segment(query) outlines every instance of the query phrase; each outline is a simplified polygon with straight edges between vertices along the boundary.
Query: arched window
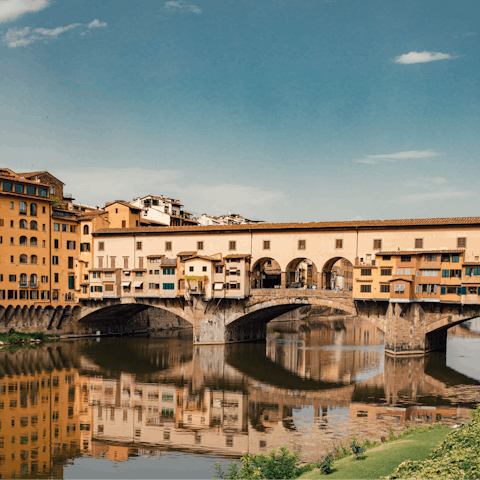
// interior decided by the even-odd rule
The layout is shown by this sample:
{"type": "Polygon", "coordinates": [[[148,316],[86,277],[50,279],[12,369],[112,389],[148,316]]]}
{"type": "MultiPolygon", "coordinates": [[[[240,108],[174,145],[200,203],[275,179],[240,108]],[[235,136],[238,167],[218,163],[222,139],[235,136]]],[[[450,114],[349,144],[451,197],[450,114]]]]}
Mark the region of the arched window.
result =
{"type": "Polygon", "coordinates": [[[37,264],[37,256],[35,255],[31,255],[31,258],[30,263],[33,264],[37,264]]]}
{"type": "Polygon", "coordinates": [[[26,220],[25,219],[21,219],[19,223],[19,227],[22,228],[26,229],[28,228],[28,224],[26,220]]]}
{"type": "Polygon", "coordinates": [[[23,254],[21,255],[20,256],[20,263],[24,264],[28,263],[28,259],[27,255],[23,254]]]}
{"type": "Polygon", "coordinates": [[[23,273],[21,274],[20,275],[20,286],[27,286],[28,281],[27,274],[23,273]]]}
{"type": "Polygon", "coordinates": [[[20,215],[26,215],[27,213],[27,206],[26,202],[22,201],[19,204],[19,211],[20,215]]]}
{"type": "Polygon", "coordinates": [[[37,246],[37,238],[35,237],[31,237],[30,240],[30,246],[37,246]]]}
{"type": "Polygon", "coordinates": [[[35,203],[31,203],[30,206],[30,216],[37,216],[37,204],[35,203]]]}
{"type": "Polygon", "coordinates": [[[90,234],[89,233],[89,229],[88,225],[85,225],[83,229],[83,233],[86,235],[90,234]]]}
{"type": "Polygon", "coordinates": [[[30,286],[33,287],[37,286],[37,275],[35,274],[31,274],[30,279],[30,286]]]}
{"type": "Polygon", "coordinates": [[[21,236],[20,239],[20,245],[25,245],[29,244],[27,242],[27,237],[25,236],[21,236]]]}
{"type": "Polygon", "coordinates": [[[30,229],[33,230],[37,230],[37,222],[32,220],[30,223],[30,229]]]}

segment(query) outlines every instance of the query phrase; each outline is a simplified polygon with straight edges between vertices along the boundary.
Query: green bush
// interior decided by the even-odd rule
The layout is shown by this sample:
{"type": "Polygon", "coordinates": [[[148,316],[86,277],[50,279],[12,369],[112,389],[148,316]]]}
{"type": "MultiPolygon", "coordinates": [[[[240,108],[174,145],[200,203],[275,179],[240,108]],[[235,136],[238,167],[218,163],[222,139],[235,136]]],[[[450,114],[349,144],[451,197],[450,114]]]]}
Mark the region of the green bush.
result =
{"type": "Polygon", "coordinates": [[[472,420],[469,424],[458,428],[448,434],[444,441],[437,447],[432,452],[425,461],[406,461],[400,464],[392,475],[388,476],[386,480],[400,479],[431,479],[435,478],[450,479],[480,479],[480,404],[475,411],[471,412],[472,420]]]}
{"type": "Polygon", "coordinates": [[[317,464],[317,468],[319,468],[323,474],[329,474],[332,472],[333,464],[333,455],[330,453],[323,457],[317,464]]]}
{"type": "Polygon", "coordinates": [[[291,453],[286,447],[281,447],[277,450],[272,450],[266,455],[262,454],[258,455],[251,455],[247,453],[243,453],[240,463],[233,462],[223,471],[219,463],[215,464],[216,475],[214,479],[225,479],[229,480],[240,479],[292,479],[296,478],[304,472],[312,470],[314,466],[310,464],[299,466],[299,462],[300,452],[291,453]]]}

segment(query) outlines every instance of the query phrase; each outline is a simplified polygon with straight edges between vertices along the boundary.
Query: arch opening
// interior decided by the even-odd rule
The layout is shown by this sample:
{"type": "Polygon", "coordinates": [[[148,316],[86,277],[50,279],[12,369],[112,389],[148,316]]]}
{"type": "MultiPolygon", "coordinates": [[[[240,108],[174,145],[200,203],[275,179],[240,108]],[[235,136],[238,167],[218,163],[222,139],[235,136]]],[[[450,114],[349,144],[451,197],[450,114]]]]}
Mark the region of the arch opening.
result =
{"type": "Polygon", "coordinates": [[[347,291],[353,291],[353,264],[347,259],[343,257],[334,257],[326,262],[322,270],[322,289],[326,290],[347,291]]]}
{"type": "Polygon", "coordinates": [[[307,258],[301,257],[293,260],[287,265],[286,272],[286,288],[299,288],[318,289],[318,271],[314,262],[307,258]]]}
{"type": "Polygon", "coordinates": [[[252,269],[251,288],[257,289],[272,288],[281,288],[281,268],[279,263],[274,259],[270,257],[263,257],[255,262],[252,269]]]}

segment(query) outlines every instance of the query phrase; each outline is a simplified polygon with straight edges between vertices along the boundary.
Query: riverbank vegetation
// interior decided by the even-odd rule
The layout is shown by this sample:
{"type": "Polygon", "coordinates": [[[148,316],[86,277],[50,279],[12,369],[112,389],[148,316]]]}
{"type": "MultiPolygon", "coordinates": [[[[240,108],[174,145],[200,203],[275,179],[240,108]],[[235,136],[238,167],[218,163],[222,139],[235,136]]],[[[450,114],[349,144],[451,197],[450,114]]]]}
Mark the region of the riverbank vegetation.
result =
{"type": "Polygon", "coordinates": [[[59,335],[54,334],[34,333],[25,333],[17,332],[13,328],[8,332],[0,333],[0,345],[3,345],[7,347],[11,347],[13,346],[18,347],[22,345],[27,345],[49,341],[55,340],[60,338],[59,335]]]}
{"type": "Polygon", "coordinates": [[[396,437],[391,431],[389,439],[383,439],[382,443],[366,441],[360,444],[354,439],[349,445],[339,444],[336,449],[314,463],[300,465],[299,452],[290,453],[286,447],[282,447],[277,451],[273,450],[267,455],[251,455],[244,453],[239,463],[233,463],[223,472],[220,465],[216,464],[217,479],[268,479],[277,478],[290,479],[297,478],[304,479],[339,478],[358,479],[386,478],[386,480],[407,479],[480,479],[480,473],[480,404],[472,414],[472,421],[453,430],[449,427],[442,425],[428,426],[406,430],[396,437]]]}

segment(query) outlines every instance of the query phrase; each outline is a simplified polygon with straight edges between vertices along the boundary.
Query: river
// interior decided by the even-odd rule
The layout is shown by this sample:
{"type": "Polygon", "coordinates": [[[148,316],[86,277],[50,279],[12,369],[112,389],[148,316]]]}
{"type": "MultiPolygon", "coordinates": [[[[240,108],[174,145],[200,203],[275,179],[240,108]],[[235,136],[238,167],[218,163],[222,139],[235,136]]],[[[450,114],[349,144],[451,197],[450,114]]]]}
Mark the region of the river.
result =
{"type": "Polygon", "coordinates": [[[190,333],[177,333],[167,336],[104,338],[58,342],[14,351],[0,350],[0,475],[5,478],[212,478],[214,462],[227,463],[245,451],[255,455],[282,445],[301,452],[302,460],[313,461],[339,442],[355,435],[360,439],[388,437],[390,428],[397,433],[408,425],[441,422],[450,424],[469,419],[469,412],[480,399],[480,322],[475,320],[450,329],[446,352],[411,358],[385,357],[382,333],[365,320],[317,317],[300,322],[270,323],[266,342],[211,346],[193,346],[190,333]]]}

